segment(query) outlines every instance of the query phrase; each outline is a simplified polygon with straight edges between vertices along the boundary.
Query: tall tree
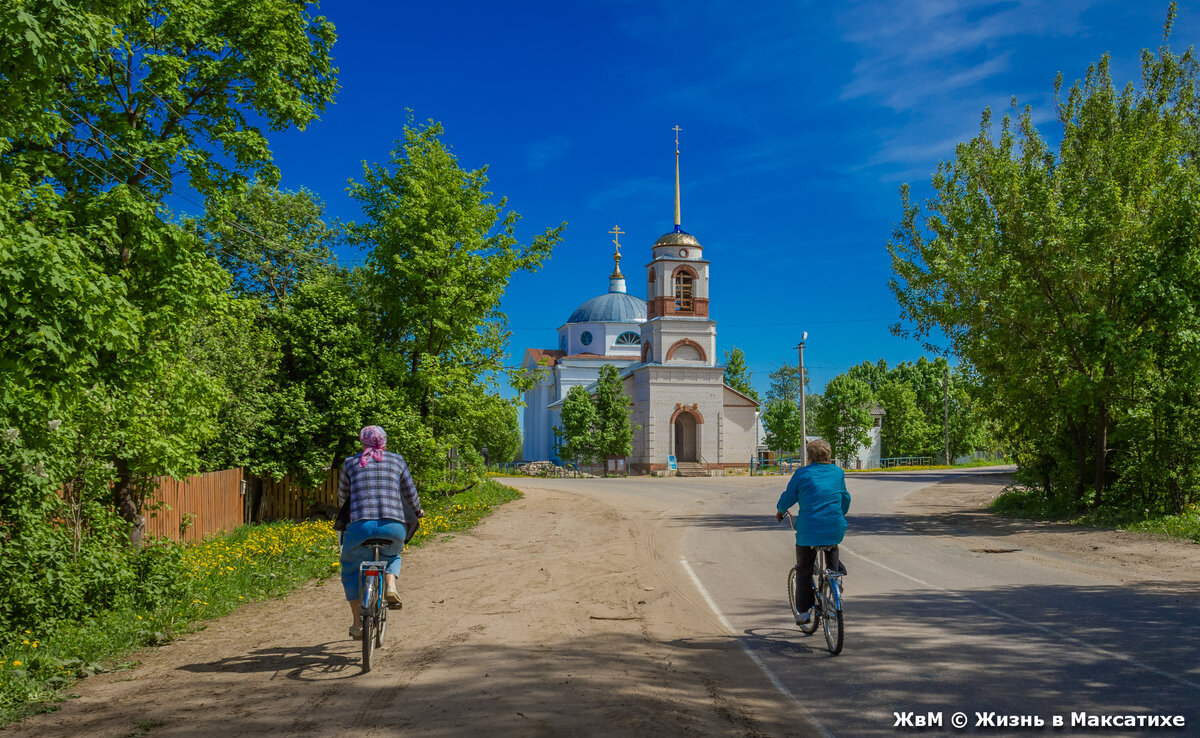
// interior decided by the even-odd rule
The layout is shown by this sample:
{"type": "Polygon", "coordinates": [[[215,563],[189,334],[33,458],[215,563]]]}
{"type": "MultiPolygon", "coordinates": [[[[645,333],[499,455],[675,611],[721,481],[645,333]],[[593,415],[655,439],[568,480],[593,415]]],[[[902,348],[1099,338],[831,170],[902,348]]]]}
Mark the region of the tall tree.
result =
{"type": "Polygon", "coordinates": [[[752,383],[752,375],[746,363],[744,351],[735,346],[724,353],[725,370],[723,380],[726,385],[757,401],[760,399],[758,394],[752,383]]]}
{"type": "MultiPolygon", "coordinates": [[[[20,374],[4,374],[0,414],[31,442],[40,417],[57,416],[68,431],[95,433],[94,448],[105,448],[114,477],[113,505],[130,525],[130,540],[141,541],[144,480],[159,474],[181,474],[196,467],[198,445],[211,430],[211,414],[221,400],[206,377],[183,370],[184,352],[195,318],[225,286],[221,272],[192,234],[169,222],[160,200],[175,189],[177,176],[205,200],[253,174],[267,180],[276,177],[264,136],[252,119],[276,129],[308,124],[331,98],[335,85],[329,54],[334,29],[323,19],[311,16],[305,3],[263,0],[229,6],[208,0],[176,0],[142,3],[115,1],[68,7],[61,3],[12,3],[0,10],[0,173],[6,217],[17,225],[6,245],[9,283],[34,284],[46,259],[22,255],[39,242],[54,243],[69,268],[54,276],[60,288],[34,294],[29,304],[6,303],[0,324],[17,327],[18,340],[0,340],[0,365],[21,364],[20,374]],[[73,420],[90,416],[84,390],[109,398],[111,427],[73,420]],[[65,290],[84,305],[73,336],[62,338],[70,320],[51,296],[65,290]],[[95,310],[105,311],[101,322],[86,318],[95,310]],[[20,394],[23,410],[9,403],[20,394]],[[175,423],[191,414],[195,422],[175,423]]],[[[64,480],[59,465],[46,463],[40,488],[48,491],[64,480]]],[[[52,460],[58,449],[54,446],[26,451],[52,460]]]]}
{"type": "Polygon", "coordinates": [[[423,126],[405,125],[403,141],[398,142],[388,163],[365,166],[362,182],[351,182],[350,193],[359,203],[367,220],[352,228],[358,239],[371,248],[368,261],[381,318],[380,337],[384,346],[403,355],[408,370],[403,380],[406,393],[424,421],[437,423],[432,416],[439,371],[462,369],[481,382],[491,374],[504,372],[504,347],[509,334],[499,302],[511,277],[517,271],[537,271],[560,239],[565,224],[545,231],[522,246],[514,235],[520,215],[506,208],[506,198],[495,201],[487,188],[486,168],[463,170],[442,140],[443,126],[432,121],[423,126]]]}
{"type": "Polygon", "coordinates": [[[279,305],[303,278],[332,260],[331,248],[341,237],[340,228],[326,224],[324,217],[324,205],[316,195],[304,188],[296,192],[282,191],[255,181],[248,189],[212,201],[202,222],[203,234],[220,264],[233,276],[233,287],[239,294],[259,297],[270,305],[279,305]]]}
{"type": "Polygon", "coordinates": [[[564,399],[560,415],[560,424],[556,431],[560,441],[559,452],[563,458],[588,463],[600,454],[595,431],[598,419],[591,395],[581,386],[572,386],[564,399]]]}
{"type": "Polygon", "coordinates": [[[603,365],[600,371],[595,394],[597,453],[601,458],[614,457],[627,457],[632,451],[633,428],[630,422],[629,400],[624,391],[623,383],[616,368],[611,365],[603,365]]]}
{"type": "MultiPolygon", "coordinates": [[[[1200,429],[1180,401],[1200,373],[1187,337],[1196,331],[1200,273],[1192,259],[1200,178],[1195,153],[1200,147],[1200,128],[1196,124],[1197,61],[1192,50],[1176,56],[1165,46],[1176,8],[1172,3],[1159,53],[1143,52],[1141,86],[1114,87],[1106,55],[1062,97],[1060,75],[1056,88],[1061,141],[1055,153],[1035,128],[1030,108],[1002,119],[997,136],[987,110],[977,137],[957,148],[954,160],[939,165],[925,219],[903,191],[904,216],[890,245],[895,276],[892,287],[913,333],[926,338],[944,332],[950,350],[977,368],[992,406],[1005,409],[1010,433],[1025,450],[1024,466],[1037,469],[1047,487],[1056,482],[1078,506],[1102,504],[1112,478],[1155,464],[1182,485],[1176,504],[1196,498],[1200,456],[1162,439],[1195,436],[1200,429]]],[[[1134,499],[1145,496],[1136,486],[1123,488],[1134,499]]]]}
{"type": "Polygon", "coordinates": [[[896,378],[886,382],[879,390],[876,397],[885,412],[881,429],[882,453],[886,457],[920,456],[925,454],[927,443],[931,433],[924,416],[917,404],[915,391],[910,387],[896,378]]]}
{"type": "Polygon", "coordinates": [[[830,443],[835,458],[847,464],[856,456],[858,450],[869,443],[869,431],[873,423],[871,413],[873,398],[867,382],[840,374],[827,383],[821,404],[814,419],[814,425],[820,436],[830,443]]]}

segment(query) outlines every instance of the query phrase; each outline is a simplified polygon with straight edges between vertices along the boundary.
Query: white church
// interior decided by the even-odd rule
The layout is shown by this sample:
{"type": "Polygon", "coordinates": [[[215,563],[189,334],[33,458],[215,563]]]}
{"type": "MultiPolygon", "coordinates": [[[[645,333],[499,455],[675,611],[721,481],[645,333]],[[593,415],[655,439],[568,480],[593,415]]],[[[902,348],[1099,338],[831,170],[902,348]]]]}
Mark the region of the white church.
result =
{"type": "Polygon", "coordinates": [[[557,349],[526,349],[521,367],[547,370],[539,383],[525,393],[523,457],[526,461],[558,459],[555,432],[566,393],[576,384],[593,391],[602,365],[616,365],[631,403],[630,421],[635,427],[628,467],[632,473],[666,473],[671,456],[681,472],[721,474],[729,467],[747,467],[755,452],[757,401],[723,384],[724,367],[717,364],[716,323],[710,316],[709,287],[710,264],[698,239],[680,228],[679,149],[676,139],[675,184],[675,228],[655,241],[646,270],[646,300],[629,295],[620,266],[619,228],[614,228],[615,268],[609,279],[609,291],[580,305],[558,329],[557,349]]]}

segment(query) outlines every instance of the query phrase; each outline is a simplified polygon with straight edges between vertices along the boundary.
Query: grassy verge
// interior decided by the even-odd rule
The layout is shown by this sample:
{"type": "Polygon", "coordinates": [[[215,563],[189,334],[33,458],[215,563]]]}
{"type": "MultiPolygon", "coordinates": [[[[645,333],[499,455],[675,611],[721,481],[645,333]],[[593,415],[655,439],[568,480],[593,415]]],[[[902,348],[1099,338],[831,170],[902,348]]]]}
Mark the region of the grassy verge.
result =
{"type": "Polygon", "coordinates": [[[1001,494],[991,505],[991,509],[998,514],[1020,518],[1061,521],[1086,527],[1118,529],[1156,534],[1200,543],[1200,504],[1194,505],[1182,514],[1167,515],[1147,510],[1119,510],[1103,509],[1094,513],[1079,514],[1063,501],[1054,497],[1049,497],[1040,490],[1032,489],[1018,489],[1001,494]]]}
{"type": "MultiPolygon", "coordinates": [[[[154,603],[132,603],[123,609],[100,613],[85,621],[61,622],[9,635],[0,643],[0,726],[33,713],[53,709],[63,690],[82,677],[131,665],[124,659],[141,646],[162,644],[197,628],[202,621],[225,615],[246,602],[283,596],[312,581],[325,579],[338,572],[338,541],[329,521],[283,522],[245,526],[229,534],[189,546],[163,541],[153,543],[144,554],[148,563],[144,576],[162,578],[161,597],[154,603]]],[[[492,508],[519,497],[521,493],[487,479],[468,491],[448,497],[428,497],[422,500],[426,515],[410,546],[419,546],[438,535],[469,529],[480,521],[492,508]]]]}

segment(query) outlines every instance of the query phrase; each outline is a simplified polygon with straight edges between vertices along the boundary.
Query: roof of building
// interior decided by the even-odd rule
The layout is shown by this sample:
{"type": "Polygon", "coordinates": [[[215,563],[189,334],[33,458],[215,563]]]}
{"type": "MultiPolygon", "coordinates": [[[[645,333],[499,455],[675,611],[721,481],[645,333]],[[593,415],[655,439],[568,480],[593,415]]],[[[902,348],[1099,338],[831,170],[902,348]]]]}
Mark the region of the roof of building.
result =
{"type": "Polygon", "coordinates": [[[558,349],[542,349],[530,348],[526,350],[526,357],[531,359],[535,365],[554,366],[559,358],[565,356],[566,352],[558,349]]]}
{"type": "Polygon", "coordinates": [[[656,242],[654,246],[675,246],[673,245],[702,247],[697,238],[691,234],[681,230],[674,230],[661,235],[656,242]]]}
{"type": "Polygon", "coordinates": [[[646,302],[623,292],[610,292],[591,299],[579,306],[568,319],[567,323],[643,322],[647,319],[646,302]]]}

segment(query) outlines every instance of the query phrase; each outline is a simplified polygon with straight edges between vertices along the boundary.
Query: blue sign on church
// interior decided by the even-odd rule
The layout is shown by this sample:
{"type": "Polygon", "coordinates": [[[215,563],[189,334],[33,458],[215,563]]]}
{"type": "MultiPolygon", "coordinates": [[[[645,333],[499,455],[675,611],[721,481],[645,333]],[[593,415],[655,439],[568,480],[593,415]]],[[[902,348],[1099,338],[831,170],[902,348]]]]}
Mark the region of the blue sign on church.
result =
{"type": "Polygon", "coordinates": [[[667,464],[668,470],[677,470],[677,459],[673,454],[668,456],[667,464]]]}

